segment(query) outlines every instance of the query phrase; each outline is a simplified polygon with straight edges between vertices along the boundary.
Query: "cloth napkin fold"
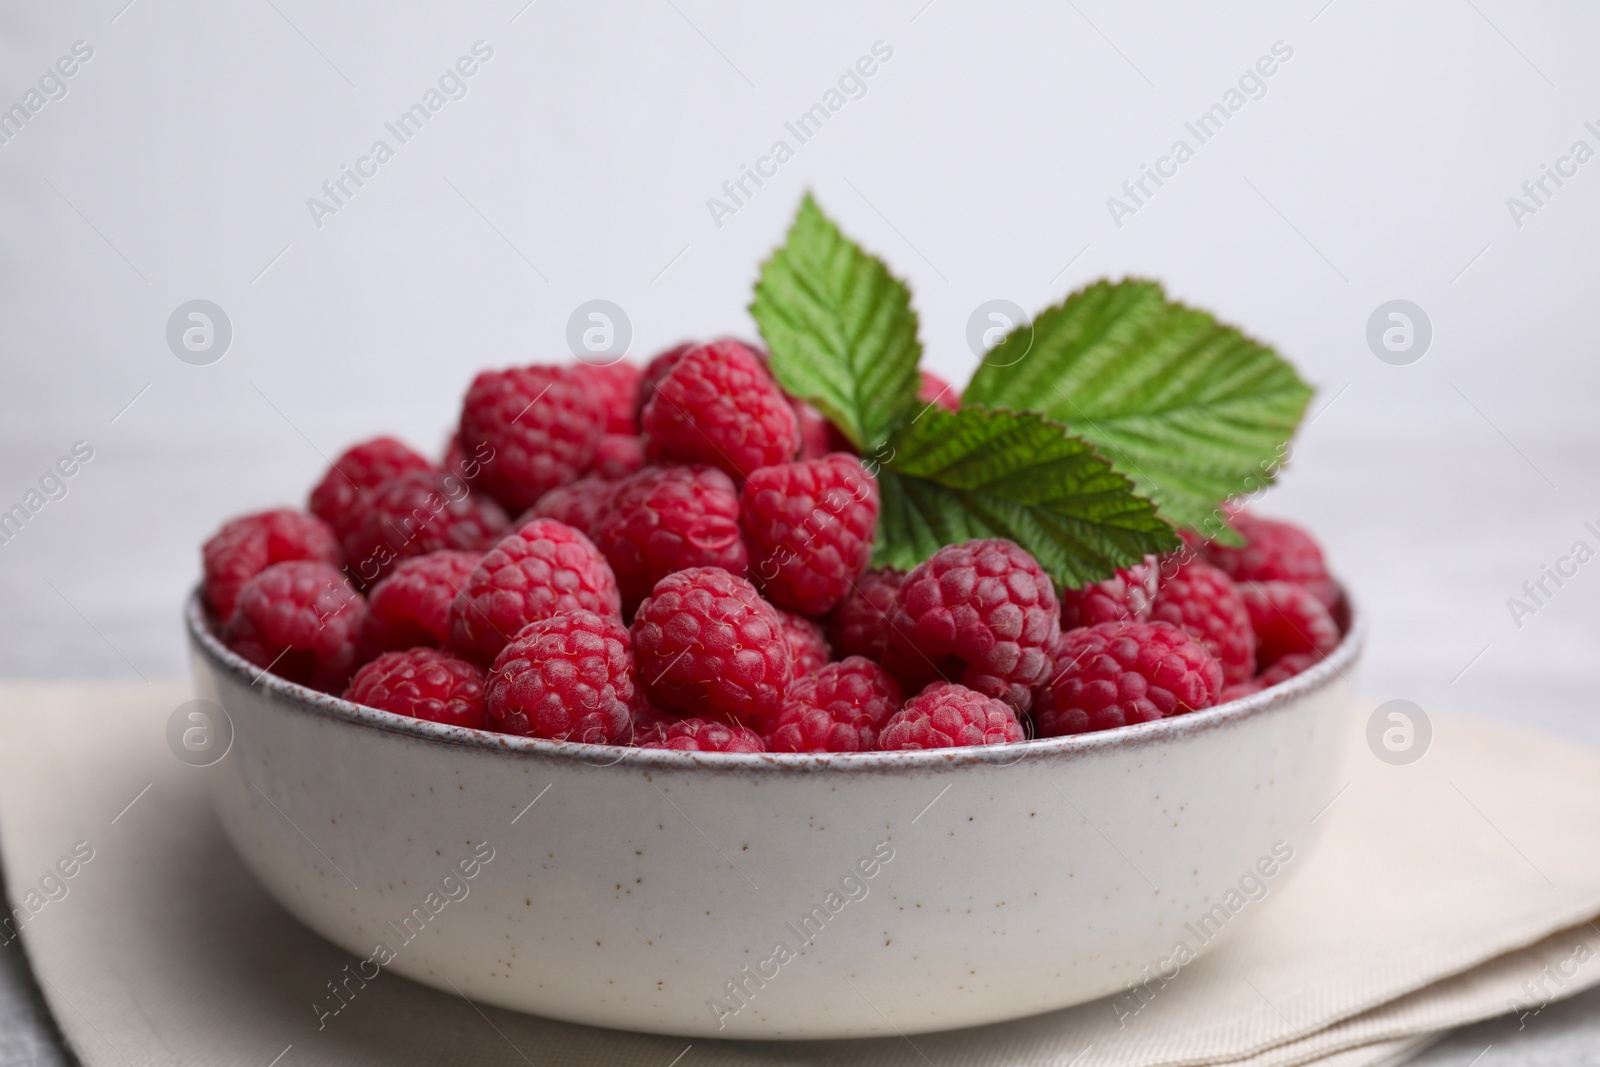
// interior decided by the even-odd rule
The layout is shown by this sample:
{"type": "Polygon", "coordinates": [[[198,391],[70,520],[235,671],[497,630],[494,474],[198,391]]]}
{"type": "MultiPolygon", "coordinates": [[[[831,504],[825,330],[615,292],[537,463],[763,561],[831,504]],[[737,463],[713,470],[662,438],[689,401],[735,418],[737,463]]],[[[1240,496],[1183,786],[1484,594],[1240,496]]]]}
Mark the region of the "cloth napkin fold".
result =
{"type": "Polygon", "coordinates": [[[15,952],[17,928],[50,1007],[83,1063],[297,1067],[301,1065],[560,1064],[680,1067],[1015,1065],[1174,1067],[1197,1065],[1372,1067],[1401,1062],[1448,1028],[1512,1010],[1531,1011],[1600,982],[1600,754],[1502,727],[1441,718],[1425,757],[1405,767],[1382,763],[1353,735],[1346,784],[1318,817],[1325,836],[1214,953],[1117,997],[1030,1019],[956,1032],[862,1041],[737,1043],[652,1036],[570,1025],[479,1005],[385,973],[358,992],[338,1015],[320,1018],[317,1007],[350,958],[273,905],[234,856],[208,808],[205,770],[181,763],[167,748],[166,721],[191,690],[173,685],[10,684],[0,686],[0,834],[13,918],[0,937],[15,952]]]}

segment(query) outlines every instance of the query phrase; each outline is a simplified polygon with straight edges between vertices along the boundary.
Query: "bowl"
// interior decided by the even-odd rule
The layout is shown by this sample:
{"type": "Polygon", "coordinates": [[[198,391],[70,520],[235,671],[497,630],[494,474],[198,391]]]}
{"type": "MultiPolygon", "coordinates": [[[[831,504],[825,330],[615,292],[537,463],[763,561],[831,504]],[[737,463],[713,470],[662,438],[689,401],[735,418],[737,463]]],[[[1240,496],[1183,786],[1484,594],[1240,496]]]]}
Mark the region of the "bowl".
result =
{"type": "Polygon", "coordinates": [[[1363,643],[1359,617],[1329,657],[1291,680],[1248,698],[1183,716],[1092,734],[986,747],[918,752],[829,754],[702,754],[553,742],[435,724],[360,706],[277,678],[233,654],[213,635],[196,596],[186,612],[198,693],[225,708],[233,741],[210,772],[215,810],[232,845],[272,897],[307,926],[360,960],[352,970],[370,980],[382,969],[479,1001],[571,1022],[683,1036],[751,1039],[834,1038],[909,1034],[1003,1021],[1089,1001],[1179,969],[1251,920],[1315,845],[1315,816],[1338,791],[1343,741],[1357,702],[1348,678],[1363,643]]]}

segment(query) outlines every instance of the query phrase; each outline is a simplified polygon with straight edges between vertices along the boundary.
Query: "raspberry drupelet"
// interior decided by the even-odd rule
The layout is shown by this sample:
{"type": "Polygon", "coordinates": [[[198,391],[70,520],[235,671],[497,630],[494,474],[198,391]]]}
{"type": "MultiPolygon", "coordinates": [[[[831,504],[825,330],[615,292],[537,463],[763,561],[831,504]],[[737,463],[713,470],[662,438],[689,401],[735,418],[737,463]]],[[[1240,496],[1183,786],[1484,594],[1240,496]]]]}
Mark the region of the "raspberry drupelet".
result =
{"type": "Polygon", "coordinates": [[[560,521],[542,518],[531,521],[497,543],[482,559],[453,601],[450,610],[450,646],[456,653],[484,664],[493,661],[503,647],[527,625],[560,613],[581,610],[621,619],[620,599],[611,568],[585,535],[560,521]]]}
{"type": "Polygon", "coordinates": [[[648,467],[618,484],[610,500],[591,528],[594,541],[616,574],[625,609],[631,610],[662,578],[685,568],[713,566],[743,577],[748,568],[748,553],[738,525],[739,497],[733,482],[722,470],[706,465],[648,467]]]}
{"type": "Polygon", "coordinates": [[[507,511],[517,515],[533,505],[546,491],[576,479],[589,469],[608,422],[604,401],[579,368],[551,366],[529,366],[480,373],[471,384],[464,400],[459,431],[460,445],[468,454],[486,445],[493,457],[483,462],[478,481],[507,511]]]}
{"type": "Polygon", "coordinates": [[[777,611],[744,579],[712,566],[681,570],[662,579],[638,609],[631,627],[640,683],[648,699],[662,711],[722,718],[757,725],[777,711],[791,682],[792,656],[777,611]]]}
{"type": "Polygon", "coordinates": [[[1051,670],[1050,650],[1060,632],[1060,609],[1051,579],[1028,553],[1009,540],[981,539],[944,547],[908,574],[897,595],[883,663],[909,689],[937,680],[958,680],[969,688],[1004,701],[1019,712],[1026,712],[1032,703],[1032,689],[1044,683],[1051,670]]]}
{"type": "Polygon", "coordinates": [[[751,574],[774,604],[809,615],[821,615],[832,609],[850,592],[853,581],[867,569],[877,526],[879,499],[877,483],[854,456],[834,452],[820,459],[761,467],[751,472],[741,492],[740,524],[751,555],[751,574]]]}
{"type": "Polygon", "coordinates": [[[384,653],[358,670],[343,695],[344,699],[389,712],[447,725],[481,729],[484,724],[484,671],[475,665],[435,648],[414,648],[384,653]]]}
{"type": "Polygon", "coordinates": [[[685,351],[657,385],[640,418],[649,458],[709,464],[742,479],[755,469],[792,460],[799,448],[799,429],[794,410],[751,348],[734,341],[716,341],[685,351]]]}
{"type": "Polygon", "coordinates": [[[294,560],[312,560],[337,565],[342,562],[342,554],[334,531],[322,519],[290,509],[273,509],[244,516],[228,521],[203,545],[202,552],[204,598],[214,615],[224,622],[231,615],[240,590],[249,580],[272,564],[294,560]]]}
{"type": "Polygon", "coordinates": [[[485,700],[485,721],[489,729],[511,734],[594,744],[625,743],[634,732],[631,711],[636,699],[635,673],[628,632],[617,619],[581,609],[557,614],[528,625],[503,647],[489,672],[485,700]]]}
{"type": "Polygon", "coordinates": [[[1213,706],[1223,688],[1222,669],[1213,656],[1189,633],[1166,622],[1105,623],[1064,632],[1054,647],[1055,672],[1045,696],[1034,709],[1034,720],[1040,737],[1076,734],[1145,722],[1213,706]]]}
{"type": "Polygon", "coordinates": [[[221,637],[230,648],[257,666],[287,680],[332,693],[343,692],[356,665],[358,643],[367,610],[365,602],[338,568],[324,561],[296,560],[272,564],[254,577],[241,588],[232,614],[222,628],[221,637]]]}
{"type": "Polygon", "coordinates": [[[921,750],[1018,742],[1025,739],[1026,733],[1015,711],[1004,702],[955,683],[934,683],[912,698],[886,722],[879,736],[879,750],[921,750]]]}

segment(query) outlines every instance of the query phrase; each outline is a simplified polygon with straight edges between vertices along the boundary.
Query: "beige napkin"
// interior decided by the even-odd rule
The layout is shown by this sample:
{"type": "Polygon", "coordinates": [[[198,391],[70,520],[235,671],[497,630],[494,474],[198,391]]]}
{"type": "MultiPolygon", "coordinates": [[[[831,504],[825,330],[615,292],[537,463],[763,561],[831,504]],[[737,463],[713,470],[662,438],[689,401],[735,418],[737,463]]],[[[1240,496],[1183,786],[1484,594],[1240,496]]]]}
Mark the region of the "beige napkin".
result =
{"type": "Polygon", "coordinates": [[[1163,986],[1018,1022],[952,1033],[854,1042],[732,1043],[639,1035],[568,1025],[473,1004],[387,974],[372,982],[320,1029],[315,1007],[350,958],[298,925],[263,895],[228,847],[206,806],[205,771],[180,763],[165,746],[166,719],[190,695],[185,684],[147,686],[15,685],[0,687],[0,837],[12,907],[24,911],[21,938],[60,1026],[85,1065],[196,1063],[282,1067],[310,1064],[598,1064],[646,1067],[789,1064],[904,1066],[939,1064],[1177,1067],[1188,1064],[1371,1066],[1399,1062],[1448,1028],[1514,1009],[1531,1010],[1600,982],[1600,824],[1600,754],[1515,731],[1450,719],[1436,721],[1431,750],[1410,767],[1384,765],[1354,737],[1348,784],[1319,818],[1326,836],[1288,881],[1272,889],[1237,936],[1163,986]]]}

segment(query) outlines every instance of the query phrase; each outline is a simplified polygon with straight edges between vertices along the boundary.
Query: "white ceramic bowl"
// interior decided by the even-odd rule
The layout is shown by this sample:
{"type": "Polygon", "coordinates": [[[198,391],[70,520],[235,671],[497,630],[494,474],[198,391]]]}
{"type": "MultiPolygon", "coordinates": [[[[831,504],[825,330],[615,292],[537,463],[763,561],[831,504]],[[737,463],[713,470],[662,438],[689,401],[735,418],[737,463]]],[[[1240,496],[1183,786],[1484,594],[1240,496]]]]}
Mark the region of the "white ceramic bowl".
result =
{"type": "Polygon", "coordinates": [[[513,737],[413,720],[330,697],[263,673],[219,644],[193,600],[187,614],[199,695],[225,707],[234,732],[230,753],[212,769],[216,810],[233,845],[273,897],[312,929],[356,956],[369,979],[379,967],[480,1001],[578,1023],[681,1035],[749,1038],[852,1037],[938,1030],[1012,1019],[1099,998],[1180,966],[1244,923],[1313,846],[1313,817],[1337,791],[1342,740],[1356,701],[1347,678],[1363,644],[1359,619],[1331,657],[1286,683],[1245,700],[1180,717],[1089,735],[982,748],[903,753],[740,755],[618,749],[513,737]]]}

